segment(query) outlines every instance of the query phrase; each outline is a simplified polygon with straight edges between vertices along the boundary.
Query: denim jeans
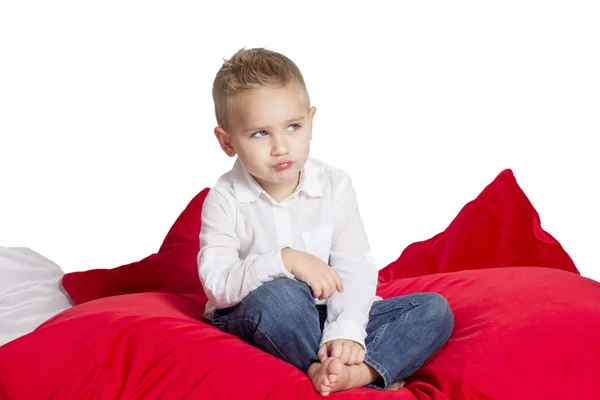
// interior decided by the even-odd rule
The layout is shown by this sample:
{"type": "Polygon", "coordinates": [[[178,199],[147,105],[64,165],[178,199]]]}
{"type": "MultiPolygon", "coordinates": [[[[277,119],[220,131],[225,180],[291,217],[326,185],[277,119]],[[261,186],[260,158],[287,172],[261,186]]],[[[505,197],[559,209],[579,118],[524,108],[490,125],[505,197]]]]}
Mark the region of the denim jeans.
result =
{"type": "MultiPolygon", "coordinates": [[[[305,283],[286,278],[281,278],[265,283],[245,297],[241,303],[234,307],[215,310],[212,324],[225,332],[238,336],[243,340],[289,363],[306,372],[311,364],[318,361],[317,352],[326,315],[326,305],[316,305],[310,289],[305,283]]],[[[454,318],[447,301],[440,295],[433,293],[416,293],[374,302],[370,311],[367,327],[365,362],[377,371],[383,379],[368,386],[379,388],[384,388],[411,375],[448,340],[453,330],[454,318]]]]}

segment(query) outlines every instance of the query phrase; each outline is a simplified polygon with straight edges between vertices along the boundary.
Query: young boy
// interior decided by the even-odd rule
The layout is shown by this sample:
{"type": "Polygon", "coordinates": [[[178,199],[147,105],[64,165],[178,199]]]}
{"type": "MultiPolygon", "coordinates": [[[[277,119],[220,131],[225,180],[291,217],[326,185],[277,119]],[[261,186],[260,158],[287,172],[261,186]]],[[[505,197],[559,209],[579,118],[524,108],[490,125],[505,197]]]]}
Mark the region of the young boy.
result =
{"type": "Polygon", "coordinates": [[[345,173],[308,156],[316,107],[311,107],[303,76],[295,64],[284,55],[263,49],[242,49],[223,63],[214,80],[213,95],[218,126],[213,131],[222,149],[228,156],[237,158],[232,169],[220,177],[203,204],[198,261],[200,278],[209,299],[205,315],[218,328],[242,339],[306,372],[320,395],[367,385],[377,388],[396,389],[447,341],[453,329],[453,316],[445,299],[435,293],[419,293],[383,300],[375,295],[378,271],[373,261],[350,178],[345,173]]]}

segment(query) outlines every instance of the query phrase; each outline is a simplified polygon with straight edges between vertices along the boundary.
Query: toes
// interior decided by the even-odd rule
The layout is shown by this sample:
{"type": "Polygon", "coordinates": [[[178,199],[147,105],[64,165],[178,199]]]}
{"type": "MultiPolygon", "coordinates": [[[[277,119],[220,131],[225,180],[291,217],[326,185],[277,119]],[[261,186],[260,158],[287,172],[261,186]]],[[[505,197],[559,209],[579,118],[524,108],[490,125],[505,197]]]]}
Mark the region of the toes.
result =
{"type": "Polygon", "coordinates": [[[405,382],[403,381],[398,381],[400,382],[396,382],[387,387],[386,389],[389,390],[395,391],[400,389],[404,387],[405,386],[405,382]]]}
{"type": "Polygon", "coordinates": [[[329,362],[326,367],[326,371],[327,370],[329,374],[339,375],[342,371],[343,367],[343,364],[340,359],[336,358],[331,358],[325,361],[329,361],[329,362]]]}
{"type": "Polygon", "coordinates": [[[338,381],[338,375],[334,374],[329,374],[325,379],[332,384],[338,381]]]}
{"type": "Polygon", "coordinates": [[[342,374],[345,367],[339,358],[330,357],[321,364],[315,363],[309,369],[308,373],[315,388],[320,395],[327,396],[332,392],[340,390],[339,386],[343,380],[342,374]]]}
{"type": "Polygon", "coordinates": [[[331,387],[326,386],[322,384],[319,391],[322,396],[328,396],[331,392],[331,387]]]}

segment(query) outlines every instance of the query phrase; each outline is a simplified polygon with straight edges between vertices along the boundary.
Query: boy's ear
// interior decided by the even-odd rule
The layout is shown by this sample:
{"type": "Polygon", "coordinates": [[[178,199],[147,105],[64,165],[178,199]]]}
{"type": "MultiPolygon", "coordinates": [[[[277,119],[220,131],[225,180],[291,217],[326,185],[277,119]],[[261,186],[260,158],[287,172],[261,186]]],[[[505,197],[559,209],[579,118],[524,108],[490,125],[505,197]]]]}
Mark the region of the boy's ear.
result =
{"type": "Polygon", "coordinates": [[[312,139],[312,131],[313,119],[316,112],[316,106],[315,108],[314,106],[309,109],[309,113],[310,131],[310,139],[312,139]]]}
{"type": "Polygon", "coordinates": [[[236,156],[236,152],[231,143],[230,137],[229,133],[219,126],[214,129],[214,133],[221,147],[226,154],[230,157],[236,156]]]}

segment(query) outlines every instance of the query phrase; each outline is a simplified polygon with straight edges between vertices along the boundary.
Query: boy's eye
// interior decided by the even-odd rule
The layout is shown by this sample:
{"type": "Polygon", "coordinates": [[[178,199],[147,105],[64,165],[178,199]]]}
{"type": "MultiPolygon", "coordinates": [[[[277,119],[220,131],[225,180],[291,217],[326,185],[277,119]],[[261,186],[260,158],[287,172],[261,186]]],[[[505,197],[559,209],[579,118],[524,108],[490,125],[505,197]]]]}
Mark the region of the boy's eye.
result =
{"type": "MultiPolygon", "coordinates": [[[[251,137],[263,137],[269,134],[266,131],[262,130],[263,131],[258,131],[251,134],[251,137]]],[[[288,131],[295,131],[301,127],[299,124],[293,123],[295,124],[290,124],[287,128],[288,131]]]]}
{"type": "Polygon", "coordinates": [[[264,131],[259,131],[252,134],[251,137],[262,137],[268,134],[267,133],[267,132],[263,130],[264,131]]]}

